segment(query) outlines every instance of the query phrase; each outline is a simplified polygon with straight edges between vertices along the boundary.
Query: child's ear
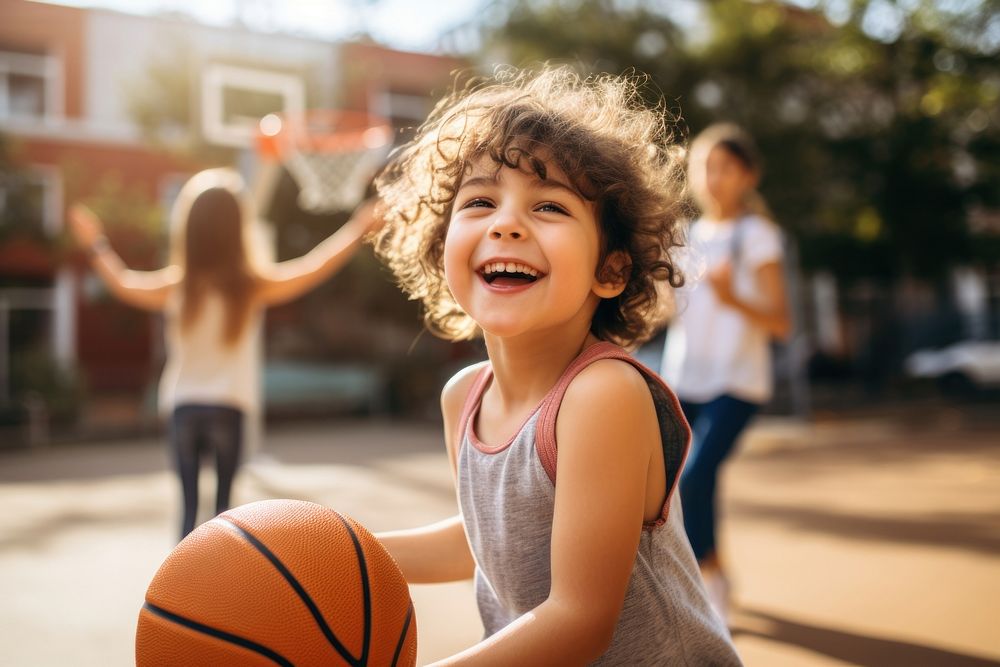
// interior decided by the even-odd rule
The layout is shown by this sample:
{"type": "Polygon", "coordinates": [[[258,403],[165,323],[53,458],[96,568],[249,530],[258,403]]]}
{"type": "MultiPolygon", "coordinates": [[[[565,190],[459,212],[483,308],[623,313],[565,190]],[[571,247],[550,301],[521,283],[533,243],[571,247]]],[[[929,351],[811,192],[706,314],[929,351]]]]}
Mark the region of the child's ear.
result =
{"type": "Polygon", "coordinates": [[[607,299],[616,297],[623,292],[627,284],[632,266],[631,258],[625,250],[617,250],[612,252],[606,257],[602,266],[598,268],[592,290],[597,296],[607,299]]]}

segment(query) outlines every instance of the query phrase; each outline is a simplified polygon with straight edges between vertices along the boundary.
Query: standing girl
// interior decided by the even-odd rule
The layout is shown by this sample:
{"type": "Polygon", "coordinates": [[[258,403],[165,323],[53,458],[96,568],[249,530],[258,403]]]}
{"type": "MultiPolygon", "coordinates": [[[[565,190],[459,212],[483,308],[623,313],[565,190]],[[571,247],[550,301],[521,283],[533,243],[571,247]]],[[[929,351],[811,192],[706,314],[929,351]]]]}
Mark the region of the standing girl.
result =
{"type": "Polygon", "coordinates": [[[184,494],[181,539],[194,529],[197,511],[199,463],[203,451],[214,451],[217,474],[216,513],[229,509],[232,484],[240,459],[246,413],[255,409],[259,401],[261,363],[258,340],[263,308],[296,299],[336,272],[351,256],[375,222],[370,205],[360,209],[348,223],[306,255],[265,268],[253,267],[247,244],[247,229],[250,216],[248,199],[241,177],[230,169],[211,169],[196,174],[183,186],[172,213],[171,265],[156,271],[130,271],[108,244],[99,219],[83,205],[74,205],[69,214],[71,229],[78,242],[89,250],[93,266],[115,297],[135,307],[165,313],[166,363],[159,384],[160,413],[169,418],[169,442],[184,494]]]}
{"type": "Polygon", "coordinates": [[[443,99],[410,143],[394,156],[378,185],[388,213],[376,248],[411,296],[422,300],[429,328],[453,340],[483,335],[489,360],[457,373],[442,391],[445,439],[456,482],[460,514],[435,525],[379,535],[411,583],[474,578],[479,609],[486,633],[484,640],[440,665],[735,665],[740,663],[724,626],[711,609],[683,528],[675,486],[687,452],[690,433],[672,391],[620,348],[647,337],[657,301],[657,282],[681,283],[668,255],[680,201],[681,157],[669,140],[662,115],[642,105],[634,80],[607,76],[583,80],[564,67],[535,74],[501,69],[493,80],[443,99]]]}
{"type": "Polygon", "coordinates": [[[751,138],[737,126],[724,124],[709,127],[692,142],[689,164],[689,184],[703,215],[688,230],[690,266],[686,267],[691,283],[678,294],[678,317],[670,324],[663,360],[662,376],[676,391],[693,432],[692,453],[681,480],[686,530],[714,604],[724,619],[728,613],[729,584],[717,550],[716,488],[719,470],[752,417],[771,396],[773,383],[769,339],[787,337],[791,326],[785,297],[781,235],[756,189],[760,174],[760,160],[751,138]]]}

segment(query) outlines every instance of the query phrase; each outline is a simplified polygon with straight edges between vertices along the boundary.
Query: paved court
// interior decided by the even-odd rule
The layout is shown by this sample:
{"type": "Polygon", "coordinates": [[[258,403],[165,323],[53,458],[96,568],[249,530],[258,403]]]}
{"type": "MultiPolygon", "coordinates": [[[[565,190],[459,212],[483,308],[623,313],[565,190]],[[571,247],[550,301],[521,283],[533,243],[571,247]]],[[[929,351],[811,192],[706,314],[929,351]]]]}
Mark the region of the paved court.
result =
{"type": "MultiPolygon", "coordinates": [[[[808,425],[771,419],[759,422],[726,474],[724,548],[734,567],[737,604],[732,629],[739,649],[749,665],[1000,665],[1000,643],[996,631],[1000,590],[1000,431],[980,414],[937,408],[886,418],[822,419],[808,425]]],[[[135,617],[148,581],[173,544],[179,497],[160,442],[150,440],[61,446],[38,450],[0,451],[0,659],[0,666],[131,665],[135,617]]],[[[368,421],[272,427],[267,435],[267,459],[250,467],[237,483],[237,502],[289,496],[323,503],[356,517],[373,530],[416,525],[445,517],[455,509],[450,480],[435,426],[368,421]]],[[[418,619],[420,665],[475,642],[480,631],[469,582],[412,588],[418,619]]],[[[203,489],[206,501],[213,491],[207,482],[203,489]]]]}

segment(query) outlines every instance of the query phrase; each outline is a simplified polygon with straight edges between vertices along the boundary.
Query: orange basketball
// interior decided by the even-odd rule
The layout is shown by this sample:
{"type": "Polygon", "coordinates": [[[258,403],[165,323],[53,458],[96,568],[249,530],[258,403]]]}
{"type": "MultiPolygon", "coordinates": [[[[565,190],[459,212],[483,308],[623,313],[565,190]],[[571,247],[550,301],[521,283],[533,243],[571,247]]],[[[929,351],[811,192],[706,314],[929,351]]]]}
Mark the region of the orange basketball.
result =
{"type": "Polygon", "coordinates": [[[139,615],[136,639],[136,666],[220,666],[329,665],[414,666],[416,661],[416,623],[407,585],[393,558],[365,528],[352,519],[318,504],[293,500],[267,500],[237,507],[198,527],[173,550],[152,579],[139,615]]]}

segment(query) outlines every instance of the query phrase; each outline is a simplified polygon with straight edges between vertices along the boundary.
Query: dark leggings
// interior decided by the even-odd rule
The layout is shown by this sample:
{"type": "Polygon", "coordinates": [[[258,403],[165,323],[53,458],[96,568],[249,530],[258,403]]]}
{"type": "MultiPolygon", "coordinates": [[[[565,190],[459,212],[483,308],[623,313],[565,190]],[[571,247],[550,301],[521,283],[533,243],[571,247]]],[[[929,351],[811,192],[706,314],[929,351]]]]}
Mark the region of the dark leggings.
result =
{"type": "Polygon", "coordinates": [[[758,409],[758,405],[728,395],[724,395],[705,403],[681,402],[683,411],[692,429],[692,441],[691,450],[682,474],[680,487],[685,528],[695,556],[701,561],[714,554],[716,549],[716,489],[719,470],[732,451],[740,435],[758,409]]]}
{"type": "Polygon", "coordinates": [[[216,515],[229,508],[231,488],[239,462],[243,436],[243,416],[240,410],[228,406],[187,404],[175,407],[170,424],[170,446],[181,482],[183,497],[183,514],[181,526],[181,540],[195,528],[198,500],[198,481],[201,458],[204,452],[213,451],[215,455],[217,475],[216,515]]]}

